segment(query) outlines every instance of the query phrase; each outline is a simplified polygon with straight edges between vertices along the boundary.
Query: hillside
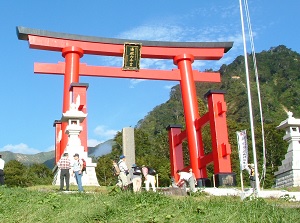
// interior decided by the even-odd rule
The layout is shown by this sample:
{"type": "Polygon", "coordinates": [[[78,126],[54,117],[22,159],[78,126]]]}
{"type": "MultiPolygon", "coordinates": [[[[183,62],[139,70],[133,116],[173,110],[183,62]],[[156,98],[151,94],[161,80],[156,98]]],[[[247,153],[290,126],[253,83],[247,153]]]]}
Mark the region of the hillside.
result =
{"type": "MultiPolygon", "coordinates": [[[[287,117],[286,113],[288,110],[293,112],[295,117],[300,117],[300,61],[300,54],[291,50],[284,46],[280,45],[269,50],[258,53],[256,55],[260,85],[263,113],[265,123],[272,123],[277,125],[287,117]]],[[[221,74],[221,83],[216,84],[198,83],[196,85],[197,94],[199,99],[200,113],[203,113],[206,109],[204,95],[208,90],[215,89],[226,90],[225,99],[228,107],[227,114],[227,118],[240,123],[249,122],[248,109],[248,103],[245,72],[244,57],[239,55],[230,65],[222,65],[219,71],[221,74]]],[[[181,124],[184,122],[180,86],[176,85],[171,89],[170,98],[167,102],[154,108],[148,115],[137,124],[137,128],[146,128],[151,129],[153,134],[158,131],[163,130],[156,125],[166,126],[169,124],[173,124],[177,123],[181,124]]],[[[248,55],[251,91],[254,115],[256,121],[260,122],[257,92],[252,60],[252,55],[248,55]]]]}
{"type": "Polygon", "coordinates": [[[44,163],[48,160],[50,160],[54,158],[54,151],[44,152],[39,153],[35,154],[27,154],[15,153],[8,151],[4,151],[0,153],[2,154],[4,160],[7,162],[11,160],[16,160],[26,165],[29,165],[33,163],[44,163]]]}
{"type": "MultiPolygon", "coordinates": [[[[273,123],[278,124],[287,117],[286,112],[289,110],[293,112],[295,117],[300,117],[300,95],[299,91],[300,85],[299,79],[300,75],[300,57],[299,53],[293,51],[282,45],[267,50],[256,54],[256,55],[263,112],[265,123],[273,123]]],[[[239,122],[248,122],[249,118],[248,113],[248,103],[246,91],[246,83],[244,59],[244,56],[239,56],[229,65],[224,65],[219,69],[222,76],[222,82],[219,86],[219,88],[226,91],[226,101],[228,106],[228,110],[227,114],[229,118],[239,122]]],[[[249,63],[249,71],[254,115],[256,121],[260,121],[259,116],[257,91],[252,59],[252,55],[249,55],[248,59],[249,63]]]]}

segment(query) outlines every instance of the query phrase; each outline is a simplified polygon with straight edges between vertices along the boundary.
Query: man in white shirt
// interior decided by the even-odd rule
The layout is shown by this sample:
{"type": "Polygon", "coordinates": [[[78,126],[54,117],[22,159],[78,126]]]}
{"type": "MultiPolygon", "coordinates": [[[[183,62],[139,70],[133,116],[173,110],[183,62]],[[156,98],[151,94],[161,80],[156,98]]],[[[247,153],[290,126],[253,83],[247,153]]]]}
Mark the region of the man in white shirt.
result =
{"type": "Polygon", "coordinates": [[[80,158],[79,160],[79,154],[77,153],[72,157],[74,157],[74,161],[72,167],[73,171],[72,175],[73,177],[75,173],[76,184],[77,182],[78,190],[79,192],[83,192],[84,190],[82,184],[82,174],[83,162],[80,158]]]}
{"type": "Polygon", "coordinates": [[[188,183],[190,190],[190,192],[196,192],[195,183],[193,175],[191,172],[184,172],[180,170],[178,170],[177,173],[180,177],[180,178],[176,185],[179,186],[181,186],[184,182],[188,183]]]}
{"type": "Polygon", "coordinates": [[[119,178],[119,182],[118,186],[120,186],[123,190],[127,190],[128,186],[128,183],[127,176],[129,173],[128,167],[127,166],[125,162],[125,156],[123,155],[121,155],[118,164],[120,171],[120,173],[118,177],[119,178]]]}
{"type": "Polygon", "coordinates": [[[0,185],[4,185],[4,170],[5,162],[2,158],[2,155],[0,155],[0,185]]]}

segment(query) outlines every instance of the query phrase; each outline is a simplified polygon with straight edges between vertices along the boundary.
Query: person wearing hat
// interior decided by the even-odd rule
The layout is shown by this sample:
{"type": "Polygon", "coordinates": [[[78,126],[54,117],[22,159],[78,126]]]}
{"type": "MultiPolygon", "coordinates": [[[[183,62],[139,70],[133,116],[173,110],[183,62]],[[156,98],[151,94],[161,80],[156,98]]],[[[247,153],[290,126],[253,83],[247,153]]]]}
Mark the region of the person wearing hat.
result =
{"type": "Polygon", "coordinates": [[[62,191],[64,187],[64,180],[66,183],[66,191],[69,191],[69,185],[70,175],[71,161],[70,161],[68,153],[64,153],[60,160],[58,161],[57,165],[60,170],[60,191],[62,191]]]}
{"type": "Polygon", "coordinates": [[[82,172],[83,164],[82,160],[79,159],[79,154],[77,153],[73,156],[74,158],[74,162],[72,166],[73,170],[72,177],[75,173],[75,178],[78,186],[78,190],[79,192],[83,192],[82,179],[82,172]]]}
{"type": "Polygon", "coordinates": [[[133,191],[135,192],[139,192],[141,191],[142,179],[142,171],[140,167],[135,164],[133,164],[131,170],[131,179],[133,186],[133,191]]]}
{"type": "Polygon", "coordinates": [[[2,155],[0,155],[0,185],[4,185],[4,170],[5,162],[2,158],[2,155]]]}
{"type": "Polygon", "coordinates": [[[120,173],[118,177],[119,181],[119,182],[120,183],[116,184],[124,190],[127,190],[128,186],[128,183],[127,176],[129,173],[128,167],[127,166],[125,162],[125,158],[127,158],[123,155],[121,155],[118,164],[120,171],[120,173]]]}

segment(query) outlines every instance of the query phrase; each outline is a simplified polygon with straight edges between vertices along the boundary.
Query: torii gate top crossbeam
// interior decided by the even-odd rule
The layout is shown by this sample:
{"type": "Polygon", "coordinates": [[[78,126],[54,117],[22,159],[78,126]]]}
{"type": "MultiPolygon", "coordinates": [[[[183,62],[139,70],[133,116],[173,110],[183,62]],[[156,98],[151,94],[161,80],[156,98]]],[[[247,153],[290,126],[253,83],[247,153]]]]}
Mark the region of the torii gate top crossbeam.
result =
{"type": "Polygon", "coordinates": [[[230,50],[233,46],[233,42],[177,42],[155,41],[133,40],[108,38],[88,36],[69,34],[42,30],[22,27],[18,26],[17,29],[18,40],[28,40],[30,48],[36,49],[56,51],[61,52],[63,48],[70,46],[76,46],[82,48],[85,54],[112,56],[117,56],[122,57],[124,44],[125,42],[138,43],[142,43],[142,58],[171,59],[180,54],[192,54],[195,60],[218,60],[223,57],[223,54],[230,50]]]}

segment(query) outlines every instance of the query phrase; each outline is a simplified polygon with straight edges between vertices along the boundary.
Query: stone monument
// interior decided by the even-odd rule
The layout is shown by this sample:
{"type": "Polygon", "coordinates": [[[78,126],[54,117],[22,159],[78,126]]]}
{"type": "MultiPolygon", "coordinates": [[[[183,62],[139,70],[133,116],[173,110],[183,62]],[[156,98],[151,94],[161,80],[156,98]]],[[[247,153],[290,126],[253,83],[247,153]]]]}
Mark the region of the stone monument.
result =
{"type": "Polygon", "coordinates": [[[300,119],[293,118],[293,112],[288,112],[288,118],[280,123],[277,129],[285,129],[286,132],[283,140],[287,141],[289,144],[287,152],[281,166],[279,166],[278,171],[274,174],[276,178],[276,188],[289,187],[295,187],[300,186],[300,119]]]}
{"type": "MultiPolygon", "coordinates": [[[[68,142],[66,147],[63,153],[68,153],[72,164],[74,161],[73,157],[75,153],[78,153],[81,160],[83,158],[86,162],[86,171],[83,172],[82,181],[82,186],[99,186],[99,184],[96,175],[95,168],[97,164],[92,162],[92,160],[84,150],[84,148],[81,144],[81,139],[80,141],[79,135],[83,128],[80,124],[86,117],[88,115],[78,110],[78,106],[80,103],[80,97],[79,94],[76,100],[76,104],[71,102],[70,109],[63,114],[61,120],[63,122],[67,122],[68,124],[66,128],[65,132],[68,136],[68,142]]],[[[54,184],[56,185],[60,185],[60,171],[58,168],[55,175],[54,184]]],[[[75,177],[70,176],[70,185],[76,185],[75,177]]]]}
{"type": "MultiPolygon", "coordinates": [[[[122,130],[122,145],[123,143],[122,148],[123,154],[125,155],[126,159],[125,161],[127,166],[129,169],[130,170],[132,166],[135,162],[135,145],[134,132],[134,128],[130,127],[124,127],[122,130]]],[[[128,174],[128,182],[130,181],[130,177],[128,174]]]]}

